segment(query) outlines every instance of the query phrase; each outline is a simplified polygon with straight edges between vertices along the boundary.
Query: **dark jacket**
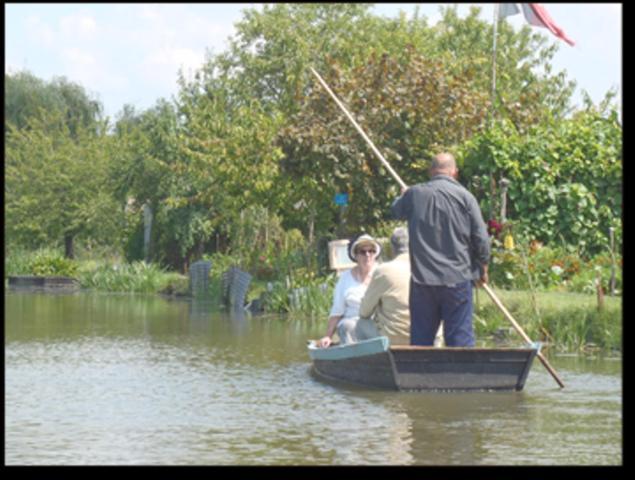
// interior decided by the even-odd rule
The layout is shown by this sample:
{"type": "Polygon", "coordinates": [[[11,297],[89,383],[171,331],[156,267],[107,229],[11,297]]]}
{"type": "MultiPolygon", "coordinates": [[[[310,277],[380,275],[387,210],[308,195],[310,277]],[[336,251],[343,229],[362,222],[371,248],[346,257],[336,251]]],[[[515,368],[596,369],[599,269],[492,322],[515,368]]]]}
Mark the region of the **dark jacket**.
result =
{"type": "Polygon", "coordinates": [[[482,274],[481,265],[488,263],[490,255],[490,243],[486,227],[478,204],[473,195],[453,178],[445,175],[436,175],[428,182],[411,187],[400,197],[394,201],[391,209],[394,217],[408,221],[409,237],[412,278],[416,283],[426,285],[451,285],[468,280],[478,280],[482,274]]]}

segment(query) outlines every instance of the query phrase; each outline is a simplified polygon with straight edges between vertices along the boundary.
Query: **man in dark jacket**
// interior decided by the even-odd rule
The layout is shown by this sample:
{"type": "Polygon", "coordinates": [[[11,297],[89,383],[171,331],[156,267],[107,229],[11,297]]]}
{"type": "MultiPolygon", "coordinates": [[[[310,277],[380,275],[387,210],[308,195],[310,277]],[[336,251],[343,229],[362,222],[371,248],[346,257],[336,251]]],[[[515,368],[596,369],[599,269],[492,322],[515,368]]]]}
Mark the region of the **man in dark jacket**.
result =
{"type": "Polygon", "coordinates": [[[446,346],[474,346],[475,341],[472,322],[473,309],[472,294],[472,282],[477,281],[479,285],[488,281],[488,263],[490,255],[490,242],[480,208],[474,196],[457,182],[458,171],[454,157],[448,153],[442,153],[435,156],[430,167],[430,181],[402,190],[402,195],[392,204],[392,213],[396,218],[408,220],[411,272],[409,304],[411,316],[411,345],[432,345],[441,320],[443,319],[446,346]]]}

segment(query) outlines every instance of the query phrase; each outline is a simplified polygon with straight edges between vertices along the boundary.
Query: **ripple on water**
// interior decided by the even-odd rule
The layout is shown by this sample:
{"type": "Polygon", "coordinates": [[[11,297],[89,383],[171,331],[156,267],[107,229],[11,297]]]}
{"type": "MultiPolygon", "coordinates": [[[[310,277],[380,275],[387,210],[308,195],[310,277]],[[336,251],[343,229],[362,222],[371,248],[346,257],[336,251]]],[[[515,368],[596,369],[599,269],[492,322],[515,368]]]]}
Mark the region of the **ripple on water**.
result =
{"type": "MultiPolygon", "coordinates": [[[[486,465],[621,464],[622,386],[620,373],[608,368],[597,370],[590,364],[554,364],[568,386],[562,391],[540,364],[535,362],[523,392],[454,394],[378,391],[325,383],[310,375],[310,364],[304,348],[306,338],[315,337],[315,326],[284,319],[242,318],[240,325],[199,312],[190,321],[187,306],[121,297],[108,299],[105,318],[86,317],[93,314],[73,305],[77,313],[45,318],[41,307],[37,318],[20,317],[8,302],[7,342],[5,348],[5,460],[7,464],[174,465],[239,464],[258,465],[383,465],[486,465]]],[[[100,312],[99,298],[90,302],[91,311],[100,312]]],[[[56,302],[62,300],[39,298],[38,302],[56,302]]]]}

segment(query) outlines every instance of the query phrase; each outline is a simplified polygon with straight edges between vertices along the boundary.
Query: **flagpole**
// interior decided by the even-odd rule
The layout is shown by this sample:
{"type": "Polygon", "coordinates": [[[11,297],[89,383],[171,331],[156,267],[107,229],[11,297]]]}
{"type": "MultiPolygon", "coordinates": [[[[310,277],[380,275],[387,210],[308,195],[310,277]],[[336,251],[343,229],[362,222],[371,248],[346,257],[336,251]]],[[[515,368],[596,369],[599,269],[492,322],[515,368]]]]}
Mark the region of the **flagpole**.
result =
{"type": "MultiPolygon", "coordinates": [[[[494,124],[496,93],[496,65],[497,43],[497,30],[500,6],[497,2],[494,6],[493,31],[492,66],[490,111],[489,120],[489,128],[492,128],[494,124]]],[[[490,184],[490,199],[489,218],[494,219],[494,179],[491,171],[489,176],[490,184]]]]}
{"type": "Polygon", "coordinates": [[[497,45],[497,29],[499,13],[500,4],[496,3],[494,5],[493,34],[492,72],[491,87],[490,128],[493,124],[494,117],[495,107],[494,109],[496,98],[496,67],[497,45]]]}

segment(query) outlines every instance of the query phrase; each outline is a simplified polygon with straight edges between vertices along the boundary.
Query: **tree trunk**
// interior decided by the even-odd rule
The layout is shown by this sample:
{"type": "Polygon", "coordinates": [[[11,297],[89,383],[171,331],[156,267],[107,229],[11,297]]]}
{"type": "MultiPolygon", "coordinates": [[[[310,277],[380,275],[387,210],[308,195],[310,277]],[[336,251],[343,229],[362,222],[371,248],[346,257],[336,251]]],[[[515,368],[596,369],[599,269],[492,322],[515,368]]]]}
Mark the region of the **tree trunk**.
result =
{"type": "Polygon", "coordinates": [[[64,238],[65,244],[65,257],[70,259],[74,259],[74,247],[73,242],[74,238],[72,234],[65,234],[64,238]]]}
{"type": "Polygon", "coordinates": [[[143,249],[145,262],[149,263],[151,260],[151,236],[153,217],[153,211],[149,204],[143,204],[144,228],[144,245],[143,249]]]}

